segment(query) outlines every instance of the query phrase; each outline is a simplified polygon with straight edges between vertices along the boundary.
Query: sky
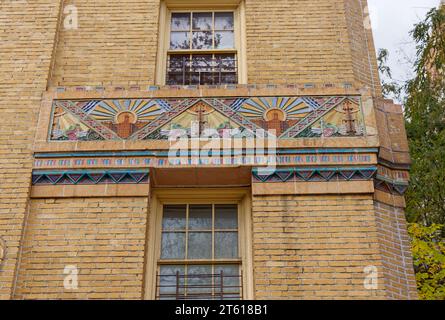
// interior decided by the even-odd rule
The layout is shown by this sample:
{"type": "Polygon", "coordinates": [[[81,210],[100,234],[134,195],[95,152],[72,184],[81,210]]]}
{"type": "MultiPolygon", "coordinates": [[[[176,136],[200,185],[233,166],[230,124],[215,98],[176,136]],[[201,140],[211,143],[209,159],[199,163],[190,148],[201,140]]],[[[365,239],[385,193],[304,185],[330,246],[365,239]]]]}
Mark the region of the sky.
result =
{"type": "Polygon", "coordinates": [[[394,80],[403,81],[412,78],[412,65],[407,61],[413,61],[416,52],[415,45],[409,33],[413,28],[414,24],[422,20],[430,9],[438,6],[441,0],[368,0],[370,14],[372,23],[376,49],[384,48],[389,50],[390,56],[388,64],[392,70],[394,80]]]}

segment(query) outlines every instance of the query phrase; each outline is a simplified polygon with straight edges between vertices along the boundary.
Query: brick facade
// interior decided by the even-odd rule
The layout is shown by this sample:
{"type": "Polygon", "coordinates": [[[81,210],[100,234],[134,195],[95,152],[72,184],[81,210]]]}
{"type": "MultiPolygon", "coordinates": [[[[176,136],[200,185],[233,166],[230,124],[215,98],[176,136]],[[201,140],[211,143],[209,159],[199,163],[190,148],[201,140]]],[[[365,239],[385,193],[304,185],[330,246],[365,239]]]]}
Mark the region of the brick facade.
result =
{"type": "MultiPolygon", "coordinates": [[[[151,189],[170,187],[193,187],[212,188],[237,186],[247,188],[252,192],[246,219],[251,223],[252,246],[245,255],[252,265],[246,272],[253,298],[262,299],[416,299],[414,279],[403,213],[403,189],[409,167],[409,157],[400,109],[389,101],[382,101],[371,31],[362,24],[367,2],[363,0],[294,0],[272,1],[246,0],[241,4],[244,9],[247,83],[229,87],[174,88],[167,86],[156,87],[157,59],[164,52],[158,50],[161,2],[157,0],[99,0],[35,0],[26,2],[8,1],[1,3],[0,108],[4,116],[0,129],[0,254],[0,299],[142,299],[149,296],[147,262],[148,252],[158,250],[156,243],[149,242],[153,216],[151,189]],[[160,104],[184,108],[193,99],[216,109],[226,117],[254,126],[231,109],[238,101],[265,98],[272,104],[277,97],[308,104],[309,112],[300,131],[294,128],[295,135],[277,142],[282,161],[278,165],[285,173],[263,178],[253,173],[257,166],[251,164],[199,167],[162,168],[170,145],[167,140],[132,139],[128,127],[124,139],[52,141],[50,137],[54,100],[77,103],[131,99],[153,99],[160,104]],[[326,118],[336,112],[340,126],[354,125],[351,135],[327,136],[331,131],[311,127],[321,109],[326,118]],[[65,267],[78,266],[79,289],[71,290],[64,287],[65,267]],[[365,289],[366,266],[377,267],[377,288],[365,289]],[[65,27],[68,6],[76,6],[79,27],[73,30],[65,27]],[[345,116],[351,103],[357,108],[350,117],[345,116]]],[[[235,0],[222,0],[232,6],[235,0]]],[[[90,121],[89,128],[99,125],[90,121]]],[[[292,129],[289,123],[280,127],[292,129]]]]}
{"type": "Polygon", "coordinates": [[[0,24],[2,25],[0,51],[0,108],[3,116],[0,128],[0,236],[7,242],[6,254],[0,275],[0,299],[9,299],[12,293],[23,226],[28,208],[32,165],[32,146],[37,125],[37,120],[42,94],[46,89],[59,13],[60,1],[48,0],[37,0],[31,2],[27,2],[25,10],[23,2],[15,1],[2,2],[0,6],[0,24]]]}
{"type": "Polygon", "coordinates": [[[384,297],[383,278],[379,279],[379,289],[374,291],[366,290],[363,285],[364,279],[364,268],[371,265],[381,268],[381,259],[372,196],[342,196],[259,196],[253,198],[252,212],[253,216],[254,264],[256,296],[261,299],[353,299],[365,298],[380,299],[384,297]]]}
{"type": "Polygon", "coordinates": [[[124,198],[80,198],[40,199],[32,200],[23,241],[20,266],[14,296],[17,299],[142,299],[144,254],[147,225],[147,198],[122,197],[124,198]],[[66,266],[75,266],[78,270],[78,290],[66,290],[60,285],[66,275],[64,273],[66,266]]]}
{"type": "Polygon", "coordinates": [[[385,276],[385,281],[386,297],[392,299],[401,299],[405,298],[412,299],[417,298],[416,283],[412,273],[413,264],[412,257],[410,253],[410,240],[406,232],[406,221],[403,209],[392,206],[376,201],[374,207],[376,217],[380,248],[382,257],[383,269],[385,276]]]}

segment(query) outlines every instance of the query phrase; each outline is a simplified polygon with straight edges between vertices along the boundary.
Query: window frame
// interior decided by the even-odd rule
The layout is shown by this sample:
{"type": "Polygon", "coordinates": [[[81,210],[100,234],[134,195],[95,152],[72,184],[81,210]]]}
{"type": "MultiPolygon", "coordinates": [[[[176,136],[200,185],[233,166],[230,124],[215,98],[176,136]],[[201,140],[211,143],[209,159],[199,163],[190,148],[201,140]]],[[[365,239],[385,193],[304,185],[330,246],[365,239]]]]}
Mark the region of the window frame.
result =
{"type": "Polygon", "coordinates": [[[162,189],[153,190],[151,198],[151,203],[149,216],[148,237],[146,255],[145,288],[145,299],[154,300],[156,297],[156,275],[159,271],[160,265],[213,265],[236,264],[240,265],[242,284],[242,290],[241,299],[254,299],[253,281],[252,248],[250,196],[250,191],[245,188],[228,188],[209,189],[205,188],[189,189],[166,188],[162,189]],[[205,259],[165,260],[161,259],[163,205],[186,204],[237,204],[238,208],[238,259],[217,259],[219,260],[205,259]]]}
{"type": "MultiPolygon", "coordinates": [[[[176,266],[184,267],[184,270],[188,270],[194,266],[209,266],[213,270],[220,265],[237,266],[239,277],[239,285],[243,288],[242,277],[242,261],[240,251],[240,224],[242,223],[240,215],[240,203],[232,201],[219,201],[210,203],[210,201],[203,200],[198,202],[194,201],[188,203],[169,201],[163,202],[161,206],[162,210],[161,216],[161,243],[156,271],[157,276],[161,275],[161,270],[162,266],[176,266]],[[236,230],[237,238],[237,247],[238,257],[234,258],[215,258],[215,238],[218,228],[215,227],[215,218],[216,206],[220,205],[236,205],[237,210],[237,226],[236,230]],[[168,259],[162,258],[162,236],[166,232],[185,232],[185,246],[184,259],[168,259]],[[189,234],[195,232],[211,232],[211,258],[199,259],[188,259],[189,241],[189,234]],[[186,212],[185,229],[180,231],[174,230],[164,230],[162,224],[164,217],[164,208],[169,205],[186,205],[186,212]],[[189,223],[190,215],[190,207],[194,205],[211,205],[212,209],[212,225],[211,229],[195,229],[190,229],[189,223]]],[[[191,280],[188,278],[188,271],[186,271],[184,280],[186,283],[191,280]]],[[[217,298],[219,294],[215,292],[216,287],[211,289],[217,298]]],[[[225,229],[224,232],[234,232],[235,229],[225,229]]],[[[158,297],[160,288],[157,287],[155,293],[158,297]]],[[[243,296],[243,292],[240,290],[240,300],[243,296]]],[[[218,273],[212,271],[211,274],[215,275],[218,273]]],[[[211,281],[215,281],[217,279],[212,278],[211,281]]],[[[189,291],[193,289],[186,289],[184,290],[189,291]]],[[[160,279],[156,279],[157,283],[160,279]]]]}
{"type": "Polygon", "coordinates": [[[168,29],[167,38],[168,46],[167,55],[174,54],[192,54],[190,55],[197,54],[199,55],[204,54],[237,54],[238,42],[240,41],[237,35],[239,29],[237,15],[237,10],[229,9],[225,10],[221,9],[206,10],[202,9],[190,10],[185,10],[177,9],[175,10],[170,10],[168,14],[168,23],[167,27],[168,29]],[[189,37],[190,49],[170,49],[171,33],[174,32],[189,32],[189,37]],[[193,28],[193,13],[212,13],[212,29],[208,30],[198,30],[193,28]],[[193,49],[193,32],[212,32],[212,48],[197,49],[193,49]],[[177,31],[171,30],[172,15],[177,13],[186,13],[190,15],[190,26],[189,30],[179,30],[177,31]],[[229,30],[221,30],[215,28],[215,13],[226,13],[228,12],[233,13],[233,29],[229,30]],[[233,31],[233,36],[234,44],[233,48],[215,48],[215,36],[216,32],[223,32],[226,31],[233,31]]]}
{"type": "Polygon", "coordinates": [[[246,71],[247,67],[246,59],[245,38],[245,25],[244,12],[245,10],[244,1],[238,1],[236,5],[231,1],[222,1],[212,2],[204,6],[197,4],[196,1],[185,1],[180,5],[172,1],[164,1],[161,3],[160,10],[158,46],[158,50],[155,81],[155,85],[166,85],[167,77],[167,67],[169,55],[206,54],[235,54],[237,69],[237,84],[247,84],[247,75],[246,71]],[[171,23],[172,13],[191,13],[195,12],[234,12],[234,49],[210,49],[170,50],[171,23]]]}
{"type": "Polygon", "coordinates": [[[194,201],[185,203],[176,201],[170,201],[162,202],[161,233],[161,238],[163,233],[185,233],[185,246],[184,259],[162,259],[162,247],[159,253],[158,265],[195,265],[199,264],[206,265],[231,264],[241,264],[242,261],[240,251],[240,226],[242,222],[240,215],[240,203],[231,201],[222,201],[212,202],[204,200],[198,202],[194,201]],[[188,253],[189,248],[188,243],[188,235],[195,232],[208,232],[212,234],[212,258],[208,259],[188,259],[188,253]],[[219,259],[215,258],[215,246],[214,244],[216,232],[237,232],[237,246],[238,258],[223,258],[219,259]],[[170,205],[186,205],[186,226],[184,230],[165,230],[162,228],[162,224],[164,209],[164,207],[170,205]],[[193,230],[189,229],[190,209],[193,205],[212,205],[212,228],[207,230],[201,229],[193,230]],[[237,229],[217,229],[214,224],[215,218],[215,207],[218,205],[233,205],[237,205],[237,229]]]}

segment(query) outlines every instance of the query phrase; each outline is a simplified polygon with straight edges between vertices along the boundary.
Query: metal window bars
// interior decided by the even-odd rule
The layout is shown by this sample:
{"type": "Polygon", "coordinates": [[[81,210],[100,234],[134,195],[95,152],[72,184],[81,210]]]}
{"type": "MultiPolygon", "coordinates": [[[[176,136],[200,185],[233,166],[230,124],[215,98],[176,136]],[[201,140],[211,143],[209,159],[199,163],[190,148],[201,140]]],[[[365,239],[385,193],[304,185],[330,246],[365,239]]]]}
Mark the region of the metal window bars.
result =
{"type": "Polygon", "coordinates": [[[222,269],[219,273],[209,274],[182,274],[178,271],[174,274],[164,275],[156,274],[156,299],[159,300],[241,300],[242,296],[242,275],[232,275],[224,274],[222,269]]]}
{"type": "Polygon", "coordinates": [[[234,54],[214,55],[206,55],[202,54],[198,55],[174,55],[172,54],[168,56],[167,69],[167,85],[213,85],[234,84],[238,84],[238,73],[237,60],[234,54]]]}

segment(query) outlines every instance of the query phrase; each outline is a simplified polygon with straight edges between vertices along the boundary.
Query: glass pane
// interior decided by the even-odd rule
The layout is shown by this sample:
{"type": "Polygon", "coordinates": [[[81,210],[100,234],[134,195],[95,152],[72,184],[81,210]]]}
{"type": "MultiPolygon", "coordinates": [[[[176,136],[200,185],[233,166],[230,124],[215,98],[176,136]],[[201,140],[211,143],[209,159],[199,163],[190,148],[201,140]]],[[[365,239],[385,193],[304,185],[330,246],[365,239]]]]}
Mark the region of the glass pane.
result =
{"type": "Polygon", "coordinates": [[[234,28],[234,19],[233,12],[216,12],[215,15],[215,30],[233,30],[234,28]]]}
{"type": "Polygon", "coordinates": [[[212,41],[213,35],[212,37],[212,32],[205,31],[207,32],[193,32],[192,45],[192,49],[212,49],[213,44],[212,41]]]}
{"type": "Polygon", "coordinates": [[[215,240],[214,238],[215,246],[215,259],[230,258],[238,258],[238,236],[237,232],[215,232],[215,240]]]}
{"type": "Polygon", "coordinates": [[[234,54],[222,54],[220,55],[215,55],[215,61],[216,59],[215,65],[219,68],[217,69],[221,68],[221,71],[234,72],[236,72],[236,59],[234,54]]]}
{"type": "Polygon", "coordinates": [[[236,73],[223,73],[221,76],[221,83],[226,84],[236,84],[238,81],[236,73]]]}
{"type": "Polygon", "coordinates": [[[167,85],[183,85],[187,84],[183,74],[182,72],[178,73],[174,72],[169,72],[167,75],[167,85]]]}
{"type": "Polygon", "coordinates": [[[186,224],[186,205],[165,205],[164,208],[162,226],[163,231],[171,230],[185,230],[186,224]]]}
{"type": "Polygon", "coordinates": [[[212,69],[212,55],[194,55],[192,58],[192,62],[193,70],[196,71],[211,71],[212,69]]]}
{"type": "Polygon", "coordinates": [[[212,267],[205,265],[199,266],[196,265],[192,266],[188,266],[187,277],[187,298],[200,299],[209,299],[212,295],[212,267]]]}
{"type": "Polygon", "coordinates": [[[193,13],[193,30],[212,30],[212,24],[213,26],[212,17],[212,13],[193,13]]]}
{"type": "Polygon", "coordinates": [[[219,32],[215,32],[215,49],[230,49],[235,47],[234,44],[234,32],[232,31],[217,31],[219,32]]]}
{"type": "Polygon", "coordinates": [[[209,85],[216,84],[217,82],[218,76],[216,73],[212,72],[203,72],[205,73],[200,73],[200,85],[209,85]]]}
{"type": "Polygon", "coordinates": [[[169,67],[170,69],[174,69],[176,71],[182,71],[184,66],[185,67],[187,68],[189,65],[189,63],[190,55],[169,55],[169,67]]]}
{"type": "Polygon", "coordinates": [[[212,205],[189,205],[189,230],[212,230],[212,205]]]}
{"type": "Polygon", "coordinates": [[[237,229],[238,227],[238,220],[237,205],[215,205],[215,229],[237,229]]]}
{"type": "Polygon", "coordinates": [[[212,234],[209,232],[190,232],[188,236],[188,259],[212,259],[212,234]]]}
{"type": "Polygon", "coordinates": [[[161,259],[185,259],[185,233],[179,232],[164,232],[162,235],[161,259]]]}
{"type": "Polygon", "coordinates": [[[159,294],[161,300],[174,300],[178,298],[181,299],[184,292],[184,286],[185,282],[184,280],[185,270],[185,266],[160,266],[159,286],[159,294]],[[179,273],[178,282],[177,281],[177,271],[179,273]],[[181,296],[177,297],[177,292],[181,296]],[[179,281],[179,287],[177,285],[179,281]]]}
{"type": "Polygon", "coordinates": [[[193,72],[189,74],[187,80],[191,85],[200,85],[201,79],[201,74],[198,72],[193,72]]]}
{"type": "Polygon", "coordinates": [[[239,265],[217,265],[214,267],[215,277],[215,293],[221,296],[221,292],[223,293],[222,298],[225,299],[240,299],[241,288],[240,287],[240,270],[239,265]],[[221,271],[223,276],[222,278],[223,280],[221,283],[221,271]]]}
{"type": "Polygon", "coordinates": [[[170,49],[174,50],[183,49],[190,49],[190,45],[189,32],[171,32],[170,47],[170,49]]]}
{"type": "Polygon", "coordinates": [[[173,13],[172,15],[171,28],[172,31],[189,31],[190,29],[190,20],[191,16],[190,13],[173,13]]]}

